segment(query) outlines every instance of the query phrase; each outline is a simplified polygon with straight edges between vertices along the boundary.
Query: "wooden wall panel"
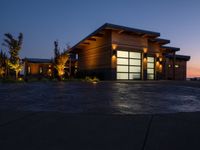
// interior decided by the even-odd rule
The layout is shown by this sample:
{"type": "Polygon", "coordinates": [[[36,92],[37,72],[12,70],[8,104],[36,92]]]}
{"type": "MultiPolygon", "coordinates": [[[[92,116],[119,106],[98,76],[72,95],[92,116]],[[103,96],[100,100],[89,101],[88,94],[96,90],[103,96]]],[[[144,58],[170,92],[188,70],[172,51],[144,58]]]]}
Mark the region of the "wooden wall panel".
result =
{"type": "Polygon", "coordinates": [[[160,45],[154,42],[150,42],[149,40],[148,45],[148,53],[159,53],[160,51],[160,45]]]}
{"type": "Polygon", "coordinates": [[[106,30],[104,36],[100,38],[96,38],[96,41],[90,41],[89,40],[90,44],[85,46],[82,50],[78,52],[79,57],[79,61],[78,66],[79,70],[87,70],[105,68],[111,68],[111,32],[110,30],[106,30]]]}
{"type": "Polygon", "coordinates": [[[129,35],[124,33],[120,33],[117,31],[112,31],[112,43],[118,44],[119,45],[130,46],[134,48],[143,48],[148,46],[147,38],[141,36],[135,35],[129,35]]]}
{"type": "MultiPolygon", "coordinates": [[[[175,64],[180,66],[177,68],[175,68],[175,80],[186,80],[186,69],[187,65],[186,67],[187,62],[183,60],[176,60],[175,64]]],[[[173,66],[172,68],[173,64],[173,61],[168,59],[166,63],[166,79],[173,79],[173,66]],[[170,65],[171,67],[168,66],[170,65]]]]}

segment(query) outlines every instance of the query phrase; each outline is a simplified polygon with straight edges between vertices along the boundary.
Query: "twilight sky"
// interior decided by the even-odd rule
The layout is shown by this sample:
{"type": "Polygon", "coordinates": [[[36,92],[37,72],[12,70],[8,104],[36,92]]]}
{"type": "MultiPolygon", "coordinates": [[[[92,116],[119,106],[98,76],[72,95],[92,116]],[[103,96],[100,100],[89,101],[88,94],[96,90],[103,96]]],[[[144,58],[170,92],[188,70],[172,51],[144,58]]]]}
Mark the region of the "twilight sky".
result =
{"type": "MultiPolygon", "coordinates": [[[[169,39],[171,42],[170,46],[180,47],[181,51],[177,53],[180,54],[190,55],[191,59],[188,63],[188,77],[200,76],[200,0],[120,0],[0,0],[0,45],[3,41],[4,33],[9,32],[17,37],[19,32],[24,33],[24,39],[23,48],[20,53],[20,57],[26,57],[49,58],[53,57],[53,41],[58,39],[61,49],[65,48],[66,43],[72,46],[106,22],[136,28],[155,31],[161,33],[161,38],[169,39]]],[[[5,49],[1,44],[0,48],[5,49]]]]}

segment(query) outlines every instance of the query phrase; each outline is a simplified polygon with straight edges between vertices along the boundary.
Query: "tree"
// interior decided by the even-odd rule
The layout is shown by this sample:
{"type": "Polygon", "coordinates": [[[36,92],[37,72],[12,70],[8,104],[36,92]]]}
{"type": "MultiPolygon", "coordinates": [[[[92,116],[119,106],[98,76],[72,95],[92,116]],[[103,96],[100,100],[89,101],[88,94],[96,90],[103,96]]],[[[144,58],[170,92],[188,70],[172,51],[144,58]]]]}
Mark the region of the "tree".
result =
{"type": "Polygon", "coordinates": [[[0,77],[1,77],[5,76],[3,75],[6,74],[6,68],[7,64],[6,66],[7,59],[7,57],[6,53],[4,53],[1,49],[0,54],[0,77]]]}
{"type": "Polygon", "coordinates": [[[54,49],[55,58],[54,59],[54,67],[57,71],[57,72],[59,79],[60,81],[65,73],[66,63],[68,61],[69,57],[66,52],[65,50],[61,53],[59,52],[58,43],[56,40],[54,43],[55,48],[54,49]]]}
{"type": "Polygon", "coordinates": [[[10,58],[7,63],[10,69],[15,71],[16,80],[18,79],[18,75],[19,73],[22,69],[22,63],[20,62],[19,51],[21,50],[23,38],[23,34],[21,33],[19,34],[18,39],[15,39],[10,33],[6,33],[5,35],[4,33],[5,37],[3,45],[7,47],[8,47],[10,56],[10,58]]]}

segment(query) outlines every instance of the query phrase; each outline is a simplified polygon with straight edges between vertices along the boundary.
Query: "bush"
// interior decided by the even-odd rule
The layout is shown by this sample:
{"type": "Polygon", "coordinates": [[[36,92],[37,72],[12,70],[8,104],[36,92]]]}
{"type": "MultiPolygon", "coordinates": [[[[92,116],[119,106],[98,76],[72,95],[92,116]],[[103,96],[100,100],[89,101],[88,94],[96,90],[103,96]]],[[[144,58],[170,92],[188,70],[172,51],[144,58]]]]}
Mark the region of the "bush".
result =
{"type": "Polygon", "coordinates": [[[94,82],[92,83],[97,82],[101,81],[96,77],[92,77],[94,78],[87,76],[85,78],[86,83],[87,82],[94,82]]]}

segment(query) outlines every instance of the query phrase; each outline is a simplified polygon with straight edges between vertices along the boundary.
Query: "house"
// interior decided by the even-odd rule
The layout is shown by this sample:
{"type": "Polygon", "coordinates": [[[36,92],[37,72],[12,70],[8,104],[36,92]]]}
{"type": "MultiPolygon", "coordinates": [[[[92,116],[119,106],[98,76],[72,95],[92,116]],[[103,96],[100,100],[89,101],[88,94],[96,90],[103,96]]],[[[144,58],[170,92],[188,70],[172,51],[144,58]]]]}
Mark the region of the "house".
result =
{"type": "Polygon", "coordinates": [[[45,59],[33,58],[25,58],[22,60],[24,65],[23,64],[24,69],[23,67],[24,76],[29,77],[51,77],[53,74],[53,60],[49,59],[45,59]]]}
{"type": "MultiPolygon", "coordinates": [[[[54,61],[52,59],[48,59],[32,58],[25,58],[22,60],[23,64],[23,71],[20,73],[27,77],[43,77],[50,78],[54,76],[56,69],[55,71],[54,65],[54,61]]],[[[68,77],[75,77],[77,72],[77,61],[76,57],[78,56],[72,54],[71,56],[69,53],[69,60],[66,62],[65,75],[63,76],[68,77]]]]}
{"type": "Polygon", "coordinates": [[[70,53],[78,55],[78,77],[95,76],[101,79],[108,80],[118,80],[122,79],[129,80],[162,80],[166,79],[177,80],[186,80],[186,66],[187,62],[190,58],[189,56],[177,55],[176,54],[181,48],[171,47],[165,45],[170,43],[170,40],[159,38],[161,33],[138,29],[122,26],[106,23],[88,36],[82,40],[70,49],[70,53]]]}

